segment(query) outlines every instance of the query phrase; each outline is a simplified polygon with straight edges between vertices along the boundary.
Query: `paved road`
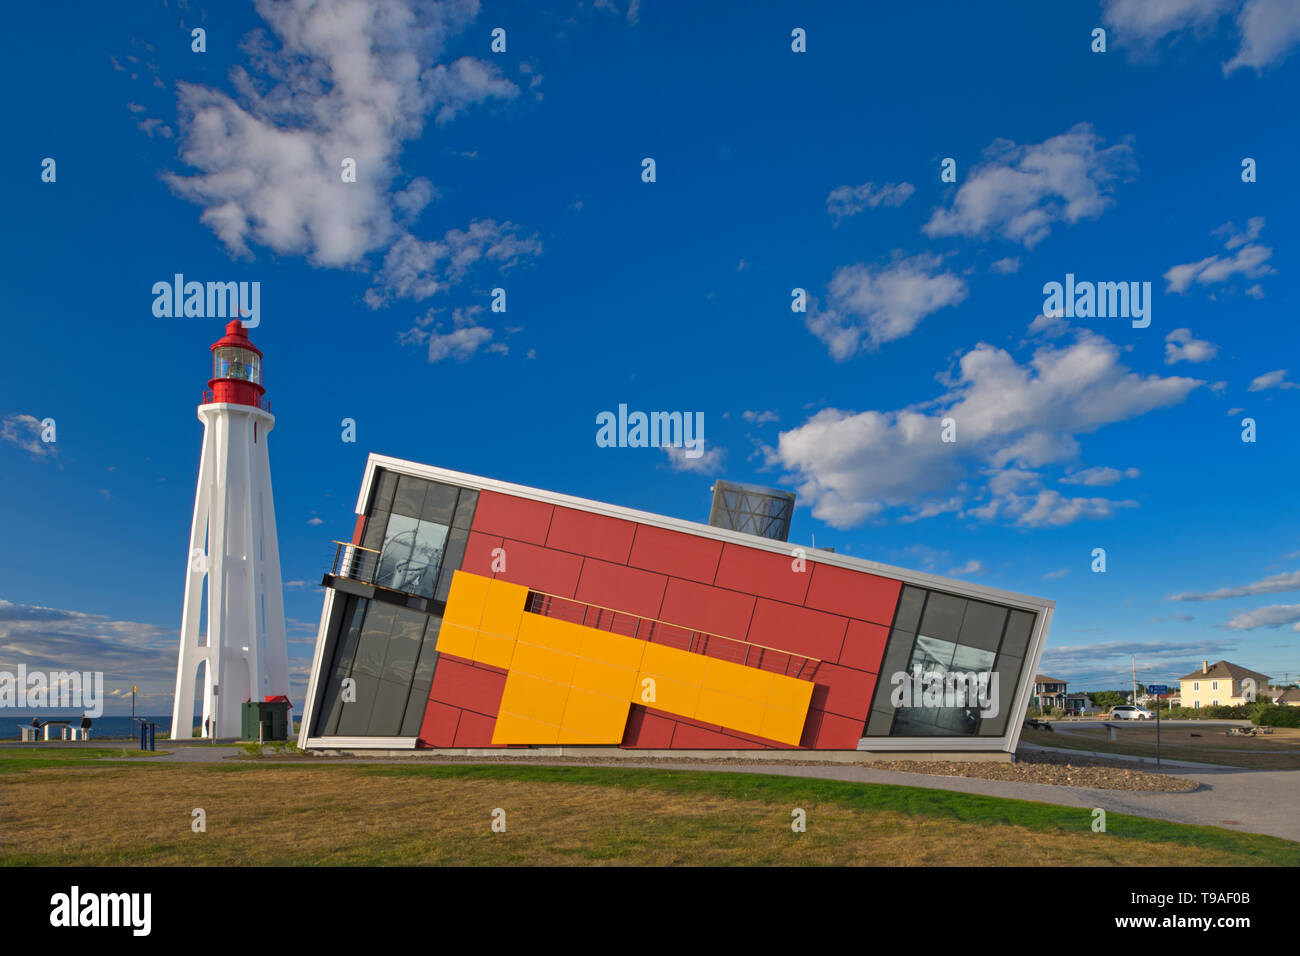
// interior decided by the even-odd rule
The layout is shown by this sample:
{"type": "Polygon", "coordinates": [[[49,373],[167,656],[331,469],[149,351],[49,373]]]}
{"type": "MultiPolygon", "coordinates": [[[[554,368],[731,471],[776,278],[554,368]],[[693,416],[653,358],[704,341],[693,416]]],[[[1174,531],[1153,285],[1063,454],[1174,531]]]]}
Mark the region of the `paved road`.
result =
{"type": "MultiPolygon", "coordinates": [[[[757,773],[921,787],[1036,801],[1090,810],[1099,807],[1110,813],[1122,813],[1189,824],[1210,825],[1233,830],[1269,834],[1300,843],[1300,771],[1259,771],[1234,768],[1176,767],[1168,772],[1201,784],[1197,791],[1178,793],[1121,791],[897,772],[844,764],[785,766],[762,764],[714,764],[691,762],[682,769],[757,773]]],[[[240,747],[217,744],[181,746],[151,759],[166,762],[212,762],[244,754],[240,747]]],[[[312,763],[399,763],[421,758],[310,758],[312,763]]],[[[628,761],[617,766],[664,769],[664,762],[628,761]]],[[[570,761],[556,762],[541,758],[535,764],[610,766],[609,762],[586,764],[570,761]]],[[[262,757],[265,763],[301,764],[303,757],[280,761],[262,757]]]]}

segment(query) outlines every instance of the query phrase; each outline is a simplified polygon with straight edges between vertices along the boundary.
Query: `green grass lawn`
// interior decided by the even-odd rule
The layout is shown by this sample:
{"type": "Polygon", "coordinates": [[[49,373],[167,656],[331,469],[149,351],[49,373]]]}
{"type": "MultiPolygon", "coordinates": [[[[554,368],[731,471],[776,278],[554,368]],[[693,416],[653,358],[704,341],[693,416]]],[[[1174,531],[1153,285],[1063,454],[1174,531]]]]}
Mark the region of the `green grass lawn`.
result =
{"type": "Polygon", "coordinates": [[[401,765],[309,764],[294,766],[246,760],[191,764],[136,760],[139,750],[0,749],[0,865],[620,865],[1131,865],[1173,858],[1186,865],[1300,865],[1300,844],[1271,837],[1108,813],[1106,833],[1094,833],[1089,810],[945,791],[760,774],[610,767],[552,767],[511,764],[401,765]],[[497,807],[507,812],[507,832],[492,833],[490,816],[497,807]],[[790,824],[795,807],[807,812],[807,833],[793,833],[790,824]],[[195,834],[190,826],[196,806],[206,813],[207,831],[195,834]]]}

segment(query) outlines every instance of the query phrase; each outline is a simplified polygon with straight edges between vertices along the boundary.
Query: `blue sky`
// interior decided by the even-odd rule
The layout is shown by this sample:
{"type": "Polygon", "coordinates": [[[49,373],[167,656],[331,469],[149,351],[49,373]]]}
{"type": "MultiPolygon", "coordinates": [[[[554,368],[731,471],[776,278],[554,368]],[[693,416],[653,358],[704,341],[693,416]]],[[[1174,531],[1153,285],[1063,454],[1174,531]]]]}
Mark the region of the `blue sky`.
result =
{"type": "Polygon", "coordinates": [[[169,711],[201,427],[194,415],[221,319],[154,317],[151,285],[172,278],[261,282],[260,348],[277,426],[270,445],[297,697],[304,687],[332,539],[349,537],[365,456],[373,451],[693,520],[706,520],[712,477],[777,485],[800,493],[791,540],[1057,600],[1044,670],[1082,690],[1124,684],[1134,654],[1141,679],[1160,683],[1220,657],[1293,681],[1300,670],[1300,542],[1294,486],[1300,371],[1294,328],[1298,145],[1290,119],[1300,88],[1300,14],[1277,0],[894,5],[905,9],[760,3],[725,11],[678,3],[420,4],[390,0],[367,4],[286,2],[246,4],[31,4],[11,11],[4,58],[11,134],[4,154],[7,372],[0,387],[0,492],[6,500],[0,588],[0,665],[105,671],[110,690],[141,684],[145,710],[169,711]],[[699,460],[653,448],[598,448],[595,416],[618,408],[703,412],[707,450],[699,460]],[[1077,281],[1151,283],[1149,327],[1122,318],[1043,318],[1045,283],[1077,281]],[[357,159],[357,183],[341,182],[341,158],[357,159]],[[506,313],[490,311],[491,289],[506,289],[506,313]],[[956,422],[956,443],[940,441],[942,418],[956,422]],[[341,441],[343,418],[357,421],[357,442],[341,441]],[[794,288],[807,290],[808,311],[791,311],[794,288]],[[506,30],[506,53],[491,52],[493,28],[506,30]],[[1106,549],[1106,573],[1091,572],[1093,549],[1106,549]],[[956,160],[956,182],[940,181],[944,158],[956,160]],[[791,50],[793,28],[806,30],[806,53],[791,50]],[[1242,442],[1243,418],[1255,419],[1258,440],[1242,442]],[[1091,51],[1096,27],[1106,29],[1106,53],[1091,51]],[[206,52],[191,50],[193,28],[205,29],[206,52]],[[55,419],[56,442],[40,441],[44,419],[55,419]]]}

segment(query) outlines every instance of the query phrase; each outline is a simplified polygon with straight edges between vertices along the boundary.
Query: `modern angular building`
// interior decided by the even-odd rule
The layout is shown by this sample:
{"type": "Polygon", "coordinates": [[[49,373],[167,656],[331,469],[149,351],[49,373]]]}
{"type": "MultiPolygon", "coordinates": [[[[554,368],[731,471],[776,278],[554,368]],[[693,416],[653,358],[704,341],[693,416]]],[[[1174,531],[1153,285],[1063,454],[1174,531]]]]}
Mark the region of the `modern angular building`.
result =
{"type": "Polygon", "coordinates": [[[452,749],[527,748],[746,751],[773,749],[835,751],[1014,752],[1052,614],[1053,602],[727,530],[371,454],[360,491],[353,541],[337,543],[326,591],[299,742],[310,748],[452,749]]]}

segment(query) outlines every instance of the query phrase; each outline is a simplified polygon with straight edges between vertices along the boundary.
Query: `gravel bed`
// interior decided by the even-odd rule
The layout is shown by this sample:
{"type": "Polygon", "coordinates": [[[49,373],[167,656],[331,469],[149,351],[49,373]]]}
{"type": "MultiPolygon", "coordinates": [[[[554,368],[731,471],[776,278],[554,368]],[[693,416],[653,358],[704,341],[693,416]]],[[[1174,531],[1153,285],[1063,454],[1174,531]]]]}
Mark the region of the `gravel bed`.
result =
{"type": "Polygon", "coordinates": [[[1065,786],[1118,790],[1157,792],[1187,792],[1196,790],[1199,785],[1194,781],[1164,774],[1132,769],[1131,764],[1092,757],[1031,751],[1018,753],[1016,763],[937,761],[876,761],[865,764],[875,769],[1065,786]]]}

